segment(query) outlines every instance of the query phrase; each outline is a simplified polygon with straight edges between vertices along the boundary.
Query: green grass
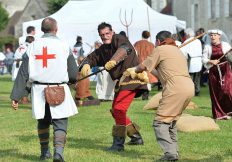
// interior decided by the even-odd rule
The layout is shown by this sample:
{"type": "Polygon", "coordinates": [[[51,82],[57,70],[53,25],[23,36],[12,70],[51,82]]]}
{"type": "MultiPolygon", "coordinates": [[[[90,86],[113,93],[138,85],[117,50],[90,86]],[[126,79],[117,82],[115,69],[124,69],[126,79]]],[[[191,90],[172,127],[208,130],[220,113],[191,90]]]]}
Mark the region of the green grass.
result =
{"type": "MultiPolygon", "coordinates": [[[[79,108],[79,114],[69,119],[69,125],[68,129],[67,142],[64,153],[66,162],[151,162],[160,158],[162,152],[156,141],[152,125],[152,123],[154,116],[154,111],[144,111],[143,106],[147,103],[139,98],[134,100],[128,113],[131,119],[141,126],[141,133],[144,139],[145,143],[143,146],[131,146],[125,145],[125,152],[116,153],[104,151],[106,148],[112,145],[111,129],[114,122],[109,111],[111,107],[111,102],[103,102],[100,106],[82,107],[79,108]]],[[[38,161],[40,150],[38,140],[36,127],[37,123],[36,120],[31,118],[31,105],[20,105],[19,111],[14,111],[11,107],[11,102],[9,98],[13,83],[9,75],[4,76],[0,76],[0,162],[7,162],[38,161]]],[[[227,121],[217,121],[221,130],[213,132],[204,132],[186,133],[178,132],[180,151],[181,157],[180,161],[185,162],[232,162],[232,120],[227,121]]],[[[189,113],[195,115],[202,115],[211,117],[211,110],[210,101],[208,93],[208,87],[202,89],[201,96],[193,98],[193,101],[198,104],[199,109],[191,110],[186,110],[185,113],[189,113]]],[[[91,89],[94,95],[95,91],[94,83],[92,84],[91,89]]],[[[52,131],[51,129],[50,145],[52,148],[52,131]]],[[[158,93],[154,89],[151,94],[158,93]]]]}

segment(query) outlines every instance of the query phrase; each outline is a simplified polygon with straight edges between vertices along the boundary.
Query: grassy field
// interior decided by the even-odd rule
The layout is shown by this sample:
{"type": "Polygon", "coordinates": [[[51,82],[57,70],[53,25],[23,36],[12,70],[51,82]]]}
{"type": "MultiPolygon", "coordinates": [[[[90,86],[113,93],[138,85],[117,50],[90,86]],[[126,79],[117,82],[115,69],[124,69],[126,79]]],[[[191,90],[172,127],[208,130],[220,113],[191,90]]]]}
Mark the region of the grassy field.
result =
{"type": "MultiPolygon", "coordinates": [[[[120,153],[108,152],[104,150],[112,144],[111,129],[114,122],[109,111],[111,107],[111,102],[103,102],[100,106],[84,107],[79,107],[79,114],[70,118],[68,130],[67,142],[64,154],[66,162],[150,162],[158,160],[162,154],[161,150],[155,139],[152,123],[154,116],[154,111],[144,111],[143,106],[147,103],[140,98],[134,100],[128,113],[132,120],[141,126],[141,133],[144,139],[145,144],[142,146],[131,146],[125,145],[125,151],[120,153]]],[[[36,127],[37,122],[31,116],[31,105],[20,105],[19,111],[15,111],[10,107],[11,102],[9,97],[12,87],[12,83],[9,75],[0,76],[0,162],[15,162],[38,161],[40,153],[36,127]]],[[[221,130],[213,132],[204,132],[186,133],[178,132],[180,151],[181,157],[180,162],[232,162],[232,120],[227,121],[217,121],[221,130]]],[[[211,112],[210,101],[208,93],[208,87],[202,89],[201,97],[194,97],[193,101],[198,104],[199,109],[191,110],[186,110],[185,113],[189,113],[195,115],[202,115],[211,117],[211,112]]],[[[151,94],[158,93],[154,89],[151,94]]],[[[91,88],[94,94],[94,84],[91,88]]],[[[51,135],[50,140],[52,141],[52,132],[50,131],[51,135]]],[[[52,142],[49,144],[52,148],[52,142]]]]}

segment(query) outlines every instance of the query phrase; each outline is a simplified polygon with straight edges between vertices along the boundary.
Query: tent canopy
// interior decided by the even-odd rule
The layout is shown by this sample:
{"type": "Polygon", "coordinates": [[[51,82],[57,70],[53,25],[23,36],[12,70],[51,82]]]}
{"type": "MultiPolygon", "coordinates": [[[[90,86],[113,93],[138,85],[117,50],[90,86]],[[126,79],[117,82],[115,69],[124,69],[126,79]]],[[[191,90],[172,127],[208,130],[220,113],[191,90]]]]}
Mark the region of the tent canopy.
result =
{"type": "MultiPolygon", "coordinates": [[[[176,33],[176,27],[183,28],[186,26],[185,22],[177,20],[177,17],[165,15],[157,12],[151,8],[142,0],[91,0],[79,1],[71,0],[58,11],[49,16],[57,20],[58,24],[58,37],[67,41],[71,48],[75,43],[77,35],[82,36],[85,45],[93,45],[95,41],[100,40],[100,37],[98,36],[97,27],[101,22],[106,22],[111,24],[114,31],[117,33],[121,31],[127,31],[125,26],[121,22],[126,23],[126,21],[131,24],[128,28],[128,32],[129,40],[133,43],[141,39],[141,34],[143,30],[150,30],[151,34],[151,41],[154,42],[155,40],[155,36],[159,31],[164,30],[170,31],[172,33],[176,33]]],[[[41,23],[43,19],[38,19],[40,20],[36,20],[23,23],[23,34],[26,35],[26,28],[31,25],[36,27],[36,37],[42,36],[41,27],[41,23]]],[[[84,51],[87,53],[90,51],[84,51]]]]}

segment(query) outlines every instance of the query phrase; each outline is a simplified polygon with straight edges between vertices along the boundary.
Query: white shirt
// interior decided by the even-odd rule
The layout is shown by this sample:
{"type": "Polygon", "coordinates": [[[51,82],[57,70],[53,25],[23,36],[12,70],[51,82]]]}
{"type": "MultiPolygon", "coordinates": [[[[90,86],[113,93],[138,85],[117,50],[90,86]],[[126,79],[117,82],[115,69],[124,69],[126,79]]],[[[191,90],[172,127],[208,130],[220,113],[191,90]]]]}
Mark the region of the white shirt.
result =
{"type": "MultiPolygon", "coordinates": [[[[198,72],[202,69],[202,59],[201,61],[202,55],[202,45],[200,40],[197,39],[195,40],[181,48],[180,48],[186,58],[188,59],[189,63],[189,73],[193,73],[198,72]]],[[[186,40],[185,41],[184,43],[189,41],[190,40],[194,38],[192,37],[191,37],[186,40]]]]}

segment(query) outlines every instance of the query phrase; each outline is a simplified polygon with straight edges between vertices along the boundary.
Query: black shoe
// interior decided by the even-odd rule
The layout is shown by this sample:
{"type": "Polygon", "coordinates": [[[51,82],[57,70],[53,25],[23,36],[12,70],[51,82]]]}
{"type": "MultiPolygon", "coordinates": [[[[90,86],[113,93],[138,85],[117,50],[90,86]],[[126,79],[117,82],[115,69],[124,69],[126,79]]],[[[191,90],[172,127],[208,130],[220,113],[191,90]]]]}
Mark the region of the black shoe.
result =
{"type": "Polygon", "coordinates": [[[136,140],[130,139],[132,140],[127,143],[129,145],[143,145],[144,144],[142,139],[134,139],[136,140]]]}
{"type": "Polygon", "coordinates": [[[200,96],[200,92],[195,92],[195,96],[200,96]]]}
{"type": "Polygon", "coordinates": [[[148,91],[144,91],[142,94],[142,100],[148,100],[149,98],[149,91],[147,90],[148,91]]]}
{"type": "Polygon", "coordinates": [[[88,96],[88,98],[87,96],[88,100],[94,100],[94,97],[92,96],[88,96]]]}
{"type": "Polygon", "coordinates": [[[49,148],[45,148],[47,149],[42,149],[41,151],[40,160],[46,160],[51,158],[51,154],[49,148]]]}
{"type": "Polygon", "coordinates": [[[124,147],[119,147],[112,146],[106,150],[108,151],[112,151],[119,152],[124,151],[124,147]]]}
{"type": "Polygon", "coordinates": [[[50,159],[51,158],[51,154],[44,154],[46,155],[41,155],[40,158],[41,161],[44,160],[50,159]]]}
{"type": "Polygon", "coordinates": [[[64,160],[60,154],[56,153],[55,153],[53,158],[53,162],[64,162],[64,160]]]}
{"type": "Polygon", "coordinates": [[[178,161],[178,155],[174,154],[166,154],[162,156],[159,160],[160,161],[178,161]]]}
{"type": "Polygon", "coordinates": [[[125,138],[123,137],[115,137],[117,136],[113,137],[113,143],[111,147],[106,150],[109,151],[116,151],[121,152],[119,151],[124,151],[124,146],[125,138]]]}
{"type": "Polygon", "coordinates": [[[141,137],[141,136],[135,134],[135,135],[132,136],[134,137],[129,137],[132,139],[126,144],[131,145],[143,145],[144,143],[142,138],[141,137]]]}

